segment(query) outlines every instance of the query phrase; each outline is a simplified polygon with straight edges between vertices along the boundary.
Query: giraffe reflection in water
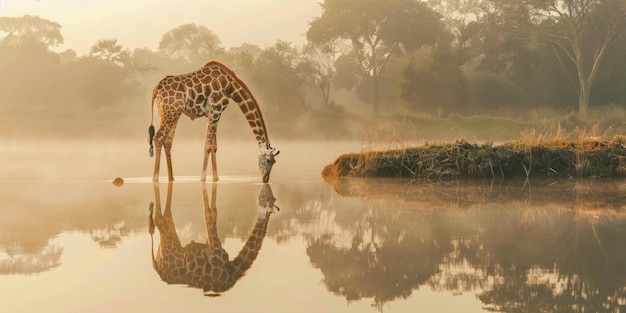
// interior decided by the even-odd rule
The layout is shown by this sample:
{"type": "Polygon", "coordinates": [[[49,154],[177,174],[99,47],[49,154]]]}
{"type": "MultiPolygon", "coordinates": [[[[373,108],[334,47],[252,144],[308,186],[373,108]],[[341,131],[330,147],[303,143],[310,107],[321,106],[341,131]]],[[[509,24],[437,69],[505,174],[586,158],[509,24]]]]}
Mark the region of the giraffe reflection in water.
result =
{"type": "Polygon", "coordinates": [[[258,217],[249,237],[236,257],[232,261],[224,249],[218,236],[216,224],[217,216],[216,200],[217,184],[211,184],[211,200],[209,203],[207,188],[203,183],[202,191],[206,232],[206,243],[191,242],[183,247],[177,234],[172,214],[171,202],[172,196],[172,183],[170,182],[167,189],[167,197],[164,212],[161,211],[159,184],[154,184],[155,203],[150,203],[149,233],[153,236],[155,228],[159,231],[160,237],[159,246],[155,254],[153,242],[152,251],[153,267],[163,281],[169,284],[186,284],[192,287],[204,289],[205,295],[214,296],[229,290],[245,273],[251,266],[258,254],[265,236],[270,215],[279,209],[275,204],[275,200],[270,185],[263,184],[259,193],[257,204],[259,208],[258,217]]]}

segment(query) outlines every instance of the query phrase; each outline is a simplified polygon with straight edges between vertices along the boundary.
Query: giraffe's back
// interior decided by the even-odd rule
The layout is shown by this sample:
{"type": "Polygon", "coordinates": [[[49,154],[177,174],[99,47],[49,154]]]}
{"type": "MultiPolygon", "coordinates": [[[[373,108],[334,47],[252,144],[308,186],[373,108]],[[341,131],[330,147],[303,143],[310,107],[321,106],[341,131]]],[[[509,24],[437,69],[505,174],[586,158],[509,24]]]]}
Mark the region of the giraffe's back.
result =
{"type": "Polygon", "coordinates": [[[159,99],[159,105],[168,106],[173,106],[179,113],[183,113],[193,119],[200,117],[206,116],[217,122],[229,103],[228,99],[235,89],[236,77],[226,66],[216,61],[210,61],[201,68],[195,71],[184,74],[167,76],[160,81],[156,88],[159,99]]]}

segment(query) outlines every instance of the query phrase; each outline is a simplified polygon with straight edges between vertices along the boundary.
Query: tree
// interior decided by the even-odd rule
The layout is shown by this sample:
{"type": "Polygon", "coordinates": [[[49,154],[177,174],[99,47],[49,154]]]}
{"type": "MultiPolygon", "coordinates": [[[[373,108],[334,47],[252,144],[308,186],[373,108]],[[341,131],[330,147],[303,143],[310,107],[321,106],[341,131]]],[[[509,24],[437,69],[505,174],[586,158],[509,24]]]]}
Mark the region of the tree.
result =
{"type": "Polygon", "coordinates": [[[63,38],[60,31],[61,26],[58,23],[35,16],[26,15],[22,17],[0,17],[0,32],[6,33],[5,37],[1,39],[2,42],[9,45],[14,46],[21,44],[28,40],[35,40],[42,43],[47,47],[53,47],[63,43],[63,38]]]}
{"type": "Polygon", "coordinates": [[[91,108],[110,108],[117,104],[122,103],[122,100],[137,93],[139,89],[138,84],[131,72],[127,69],[118,66],[112,67],[104,60],[99,58],[88,56],[83,56],[65,66],[64,71],[67,81],[66,85],[73,86],[72,92],[67,96],[76,103],[91,108]]]}
{"type": "Polygon", "coordinates": [[[90,54],[77,59],[66,66],[66,72],[70,85],[79,87],[73,95],[77,103],[87,103],[93,107],[111,107],[121,102],[124,98],[138,94],[139,89],[138,74],[147,69],[136,67],[136,58],[115,39],[100,39],[91,47],[90,54]]]}
{"type": "MultiPolygon", "coordinates": [[[[572,75],[577,83],[578,105],[579,114],[581,118],[586,118],[593,84],[597,76],[602,62],[608,50],[619,33],[624,31],[624,23],[626,19],[626,5],[622,0],[529,0],[517,1],[509,5],[515,6],[528,13],[530,23],[526,25],[539,34],[553,46],[554,54],[566,70],[570,65],[574,67],[572,75]]],[[[493,5],[501,1],[491,0],[493,5]]]]}
{"type": "Polygon", "coordinates": [[[229,61],[230,66],[238,75],[251,77],[254,70],[254,65],[256,61],[263,52],[263,49],[256,45],[244,43],[238,47],[231,47],[228,52],[226,59],[230,60],[229,61]]]}
{"type": "Polygon", "coordinates": [[[60,71],[60,60],[58,54],[51,52],[45,44],[37,40],[32,36],[28,36],[28,39],[20,39],[20,43],[14,46],[8,45],[0,45],[0,102],[11,103],[30,104],[43,104],[50,103],[59,98],[55,96],[60,92],[61,88],[57,88],[61,83],[59,79],[60,71]],[[36,88],[37,92],[33,92],[33,88],[36,88]]]}
{"type": "Polygon", "coordinates": [[[604,104],[610,103],[619,104],[626,106],[626,81],[626,32],[622,32],[613,43],[610,50],[606,54],[601,66],[598,71],[594,86],[594,92],[591,96],[590,102],[604,104]]]}
{"type": "Polygon", "coordinates": [[[468,60],[472,60],[471,64],[473,70],[470,74],[470,99],[475,108],[486,109],[490,111],[501,109],[505,106],[517,107],[522,99],[527,100],[523,104],[540,103],[536,90],[532,90],[534,84],[543,77],[537,76],[541,57],[545,52],[540,49],[542,45],[537,42],[537,36],[528,28],[519,27],[530,23],[528,13],[515,3],[499,2],[490,5],[490,0],[480,2],[481,11],[476,12],[476,20],[469,23],[465,29],[467,54],[468,60]]]}
{"type": "Polygon", "coordinates": [[[332,88],[333,79],[336,73],[335,63],[336,59],[336,51],[334,43],[328,43],[328,44],[321,46],[308,45],[304,51],[306,60],[301,68],[305,71],[306,75],[309,79],[311,84],[317,87],[322,97],[322,103],[324,108],[329,109],[331,108],[330,92],[332,88]]]}
{"type": "Polygon", "coordinates": [[[288,113],[294,113],[304,105],[303,100],[303,88],[305,84],[305,80],[298,68],[302,63],[300,51],[289,42],[278,40],[274,45],[267,48],[261,53],[255,63],[252,78],[255,84],[261,88],[265,97],[272,103],[283,111],[288,113]]]}
{"type": "Polygon", "coordinates": [[[357,59],[354,55],[350,54],[341,54],[335,61],[334,66],[336,70],[335,76],[333,79],[333,87],[336,89],[343,89],[350,90],[357,86],[357,82],[360,76],[360,65],[357,59]]]}
{"type": "Polygon", "coordinates": [[[100,39],[91,47],[90,54],[93,57],[104,60],[110,68],[118,67],[122,67],[130,62],[130,53],[123,49],[122,45],[118,44],[116,39],[100,39]]]}
{"type": "Polygon", "coordinates": [[[55,46],[63,42],[63,38],[60,33],[60,25],[54,22],[29,15],[21,17],[0,17],[0,33],[4,33],[4,37],[0,37],[0,85],[3,89],[0,93],[0,101],[10,103],[46,104],[58,98],[55,96],[59,89],[60,82],[58,78],[60,61],[58,54],[49,50],[50,46],[55,46]],[[36,82],[38,92],[32,92],[33,82],[36,82]]]}
{"type": "Polygon", "coordinates": [[[408,66],[404,67],[403,77],[404,79],[400,86],[401,92],[401,97],[413,108],[437,107],[437,109],[448,109],[455,110],[462,109],[467,97],[467,81],[461,67],[464,60],[455,53],[452,52],[449,46],[439,46],[434,49],[426,65],[418,66],[414,61],[408,66]]]}
{"type": "Polygon", "coordinates": [[[153,72],[158,69],[159,57],[157,53],[147,48],[135,48],[130,55],[130,60],[129,62],[133,72],[138,73],[144,73],[153,72]]]}
{"type": "Polygon", "coordinates": [[[440,19],[440,15],[434,12],[423,3],[415,0],[325,0],[322,6],[323,14],[313,20],[307,33],[307,39],[315,45],[322,45],[337,39],[346,40],[350,42],[360,65],[364,78],[370,87],[373,112],[378,115],[380,109],[380,84],[381,74],[393,52],[402,51],[413,51],[427,44],[433,43],[442,33],[444,29],[440,19]]]}
{"type": "Polygon", "coordinates": [[[199,66],[204,64],[211,58],[217,58],[225,53],[219,38],[213,31],[202,25],[197,25],[193,24],[184,24],[174,28],[163,35],[159,44],[159,49],[172,58],[179,58],[183,59],[185,63],[195,66],[199,66]]]}
{"type": "Polygon", "coordinates": [[[427,4],[437,12],[442,15],[442,20],[450,32],[454,36],[453,41],[460,53],[464,49],[467,42],[478,30],[476,21],[485,13],[481,9],[480,0],[428,0],[427,4]]]}

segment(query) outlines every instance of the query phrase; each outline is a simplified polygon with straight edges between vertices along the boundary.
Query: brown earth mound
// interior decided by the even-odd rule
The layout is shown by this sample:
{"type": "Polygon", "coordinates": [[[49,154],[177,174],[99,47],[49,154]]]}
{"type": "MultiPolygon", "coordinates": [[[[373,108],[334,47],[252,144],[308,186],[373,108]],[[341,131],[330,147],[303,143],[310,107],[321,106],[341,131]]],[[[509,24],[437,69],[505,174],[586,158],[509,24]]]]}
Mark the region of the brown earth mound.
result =
{"type": "Polygon", "coordinates": [[[447,179],[491,177],[503,178],[526,177],[626,177],[626,136],[616,136],[611,138],[589,138],[577,140],[555,140],[536,143],[527,143],[520,141],[513,141],[497,146],[490,144],[475,144],[463,140],[452,143],[434,144],[398,150],[361,152],[341,155],[335,162],[326,166],[321,173],[328,182],[341,177],[400,177],[449,180],[447,179]]]}

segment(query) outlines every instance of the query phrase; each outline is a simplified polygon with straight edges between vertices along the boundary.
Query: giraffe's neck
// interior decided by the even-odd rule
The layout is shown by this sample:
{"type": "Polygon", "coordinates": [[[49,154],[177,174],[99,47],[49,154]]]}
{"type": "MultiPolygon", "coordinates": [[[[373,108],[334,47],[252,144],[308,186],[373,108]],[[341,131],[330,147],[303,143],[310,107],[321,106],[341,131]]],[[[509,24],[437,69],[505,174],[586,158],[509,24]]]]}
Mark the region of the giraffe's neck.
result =
{"type": "Polygon", "coordinates": [[[260,152],[263,153],[271,150],[271,146],[268,135],[264,120],[261,112],[256,102],[253,98],[249,99],[241,102],[240,101],[239,106],[241,110],[249,124],[257,142],[260,152]]]}
{"type": "Polygon", "coordinates": [[[252,263],[256,258],[259,252],[263,242],[267,230],[269,219],[271,212],[260,212],[257,221],[253,230],[247,241],[246,241],[241,250],[238,254],[233,261],[233,264],[239,264],[238,270],[244,271],[250,267],[252,263]]]}
{"type": "Polygon", "coordinates": [[[245,82],[236,75],[231,69],[219,62],[215,61],[210,61],[202,68],[209,70],[208,76],[213,77],[216,70],[222,76],[215,79],[218,83],[210,85],[217,87],[221,85],[223,94],[237,103],[250,126],[257,142],[261,153],[271,150],[267,129],[263,116],[257,101],[245,82]]]}

